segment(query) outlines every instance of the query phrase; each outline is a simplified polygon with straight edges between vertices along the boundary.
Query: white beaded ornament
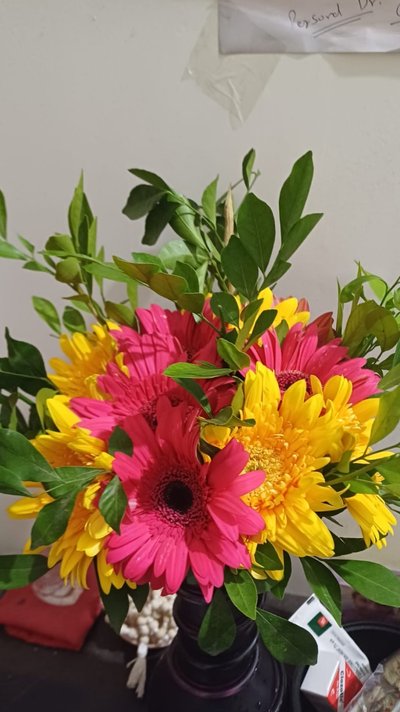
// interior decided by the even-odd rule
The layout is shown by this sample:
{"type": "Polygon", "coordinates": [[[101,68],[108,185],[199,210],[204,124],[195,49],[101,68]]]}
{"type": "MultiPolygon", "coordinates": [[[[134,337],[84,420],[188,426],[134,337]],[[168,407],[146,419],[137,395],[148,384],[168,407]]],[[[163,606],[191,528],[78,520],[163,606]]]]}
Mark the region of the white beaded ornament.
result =
{"type": "Polygon", "coordinates": [[[136,693],[139,698],[143,697],[145,689],[147,666],[147,654],[149,649],[166,647],[172,642],[177,632],[177,626],[172,615],[172,611],[175,595],[161,596],[160,591],[150,591],[148,598],[141,612],[138,612],[133,602],[130,602],[127,618],[122,626],[120,634],[123,639],[137,647],[137,657],[128,663],[127,667],[132,667],[127,682],[127,688],[136,689],[136,693]]]}

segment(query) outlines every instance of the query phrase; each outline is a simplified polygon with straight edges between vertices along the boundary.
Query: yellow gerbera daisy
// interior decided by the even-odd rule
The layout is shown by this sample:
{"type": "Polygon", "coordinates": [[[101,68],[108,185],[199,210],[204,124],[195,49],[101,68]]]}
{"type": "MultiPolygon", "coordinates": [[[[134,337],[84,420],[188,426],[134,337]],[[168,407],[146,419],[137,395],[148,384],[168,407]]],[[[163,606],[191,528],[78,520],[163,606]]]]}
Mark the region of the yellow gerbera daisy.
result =
{"type": "Polygon", "coordinates": [[[70,397],[87,397],[102,399],[102,393],[97,384],[97,377],[106,372],[107,365],[114,360],[123,368],[122,355],[118,353],[116,342],[110,334],[110,330],[120,328],[116,324],[109,322],[106,327],[96,324],[92,326],[93,333],[74,333],[70,337],[64,334],[60,337],[60,347],[69,360],[68,362],[60,358],[50,358],[50,365],[56,373],[48,376],[60,392],[70,397]]]}
{"type": "Polygon", "coordinates": [[[49,430],[33,439],[32,443],[53,467],[78,466],[92,466],[107,470],[111,469],[112,458],[106,451],[105,443],[101,440],[90,435],[87,430],[78,427],[79,417],[68,407],[69,399],[63,395],[58,395],[48,400],[46,404],[52,419],[59,431],[53,431],[49,430]]]}
{"type": "MultiPolygon", "coordinates": [[[[325,455],[329,448],[331,433],[330,418],[325,414],[322,394],[308,396],[304,378],[289,387],[282,398],[275,374],[261,363],[257,363],[255,372],[249,371],[245,377],[243,417],[256,419],[255,427],[239,427],[230,435],[240,441],[250,455],[246,470],[265,470],[265,481],[261,486],[244,497],[245,502],[261,514],[265,521],[265,530],[253,540],[257,543],[271,542],[280,554],[283,550],[297,556],[316,556],[329,557],[334,554],[334,542],[330,532],[318,513],[343,508],[342,498],[333,488],[326,486],[324,478],[319,470],[330,461],[325,455]],[[317,439],[313,434],[317,429],[319,434],[317,439]]],[[[215,443],[217,437],[217,427],[210,431],[215,443]]],[[[226,428],[221,435],[226,441],[226,428]]]]}
{"type": "Polygon", "coordinates": [[[375,544],[379,550],[387,544],[386,537],[389,533],[393,535],[393,528],[397,523],[396,519],[383,500],[379,495],[371,494],[356,494],[353,496],[345,498],[345,503],[348,510],[351,515],[360,527],[365,542],[367,546],[375,544]]]}
{"type": "Polygon", "coordinates": [[[299,301],[294,297],[290,297],[276,302],[271,289],[266,288],[259,293],[257,298],[263,300],[263,304],[261,305],[258,314],[266,310],[273,309],[277,309],[277,314],[272,325],[275,329],[282,321],[285,321],[289,328],[298,323],[304,324],[308,322],[310,315],[310,311],[298,311],[299,305],[299,301]]]}

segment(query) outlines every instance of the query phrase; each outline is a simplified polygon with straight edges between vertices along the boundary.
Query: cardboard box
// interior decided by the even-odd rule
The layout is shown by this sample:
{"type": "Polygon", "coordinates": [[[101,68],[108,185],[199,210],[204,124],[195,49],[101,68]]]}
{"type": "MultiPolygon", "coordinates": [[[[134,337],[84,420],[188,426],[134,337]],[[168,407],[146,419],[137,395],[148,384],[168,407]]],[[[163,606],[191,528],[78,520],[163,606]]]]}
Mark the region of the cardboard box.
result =
{"type": "Polygon", "coordinates": [[[368,659],[343,628],[339,626],[331,615],[314,594],[289,618],[292,622],[304,628],[313,635],[318,645],[318,661],[315,666],[310,666],[303,681],[301,689],[319,712],[343,712],[345,707],[361,688],[371,672],[368,659]]]}

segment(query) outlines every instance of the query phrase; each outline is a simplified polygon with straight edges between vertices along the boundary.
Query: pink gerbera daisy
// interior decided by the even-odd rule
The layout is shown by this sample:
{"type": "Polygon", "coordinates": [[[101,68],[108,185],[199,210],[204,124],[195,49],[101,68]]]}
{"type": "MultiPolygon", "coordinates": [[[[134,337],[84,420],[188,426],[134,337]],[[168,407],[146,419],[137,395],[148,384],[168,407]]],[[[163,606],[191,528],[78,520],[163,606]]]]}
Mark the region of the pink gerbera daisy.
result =
{"type": "MultiPolygon", "coordinates": [[[[163,334],[140,334],[125,326],[120,332],[112,332],[118,342],[119,352],[123,354],[126,373],[110,362],[106,374],[98,378],[98,385],[107,399],[102,401],[86,398],[74,398],[71,402],[71,408],[81,418],[79,426],[88,429],[91,435],[106,441],[115,427],[122,424],[128,416],[141,414],[154,430],[157,422],[156,414],[158,399],[166,395],[173,406],[185,401],[198,415],[206,415],[194,397],[170,378],[162,373],[172,363],[186,360],[186,356],[176,338],[163,334]]],[[[229,377],[201,382],[205,394],[209,401],[212,413],[216,413],[231,402],[233,394],[233,382],[229,377]]]]}
{"type": "Polygon", "coordinates": [[[266,332],[261,339],[261,345],[255,345],[248,351],[254,367],[255,362],[260,361],[275,372],[282,392],[295,382],[304,378],[308,382],[310,375],[316,375],[323,385],[333,376],[340,375],[351,381],[353,385],[351,403],[355,404],[376,393],[379,376],[365,367],[366,360],[362,358],[349,358],[347,348],[341,344],[341,340],[336,338],[321,346],[318,346],[319,335],[318,326],[315,322],[304,328],[302,324],[296,324],[288,332],[281,345],[275,331],[271,330],[266,332]]]}
{"type": "Polygon", "coordinates": [[[175,593],[181,585],[190,567],[208,603],[211,599],[214,587],[222,587],[224,579],[224,566],[251,568],[250,555],[241,537],[256,534],[264,528],[263,518],[243,502],[241,497],[261,485],[266,475],[261,471],[242,473],[249,456],[238,442],[233,440],[208,463],[200,463],[197,454],[199,430],[192,412],[183,404],[174,408],[165,397],[157,403],[157,428],[153,431],[142,416],[127,418],[123,427],[132,439],[134,452],[132,457],[116,452],[113,468],[122,483],[128,499],[128,507],[121,524],[120,534],[113,533],[108,542],[108,562],[120,566],[125,577],[138,583],[149,582],[153,589],[162,588],[165,594],[175,593]]]}
{"type": "MultiPolygon", "coordinates": [[[[157,333],[175,337],[186,355],[185,359],[189,362],[205,361],[217,365],[222,364],[217,352],[216,342],[217,334],[213,328],[203,321],[196,322],[192,314],[188,312],[166,310],[157,305],[152,305],[149,309],[137,308],[136,315],[140,325],[142,334],[150,334],[157,333]]],[[[130,348],[126,343],[125,348],[130,348]]]]}

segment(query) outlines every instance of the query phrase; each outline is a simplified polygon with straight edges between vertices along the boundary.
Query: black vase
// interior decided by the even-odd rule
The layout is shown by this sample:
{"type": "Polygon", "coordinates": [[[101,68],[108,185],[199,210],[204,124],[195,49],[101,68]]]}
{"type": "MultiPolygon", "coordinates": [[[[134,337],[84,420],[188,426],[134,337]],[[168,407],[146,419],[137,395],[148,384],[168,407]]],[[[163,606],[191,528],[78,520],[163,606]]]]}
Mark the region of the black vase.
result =
{"type": "Polygon", "coordinates": [[[255,623],[233,608],[237,631],[235,639],[230,649],[216,656],[211,656],[201,650],[197,642],[197,635],[207,607],[198,586],[185,583],[179,591],[174,606],[174,617],[179,629],[176,638],[166,650],[157,664],[149,681],[147,697],[147,707],[150,712],[213,712],[283,712],[286,681],[284,668],[275,661],[260,642],[255,623]]]}

